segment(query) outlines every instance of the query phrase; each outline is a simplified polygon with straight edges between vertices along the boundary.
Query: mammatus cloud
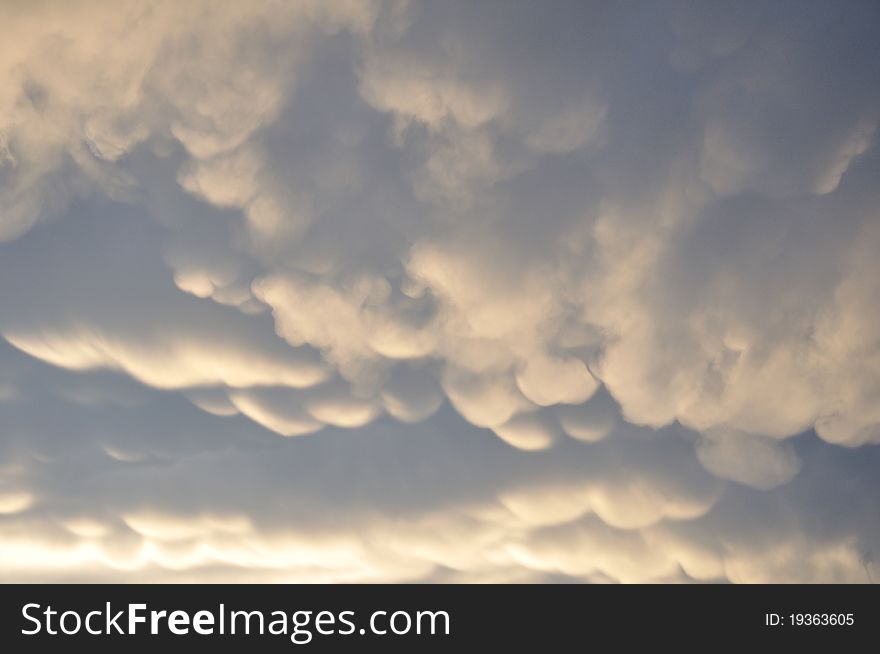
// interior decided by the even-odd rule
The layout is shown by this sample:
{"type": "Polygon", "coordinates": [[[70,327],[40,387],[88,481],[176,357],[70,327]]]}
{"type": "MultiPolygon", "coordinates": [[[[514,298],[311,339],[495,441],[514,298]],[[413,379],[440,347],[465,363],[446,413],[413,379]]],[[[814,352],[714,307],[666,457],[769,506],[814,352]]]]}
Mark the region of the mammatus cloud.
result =
{"type": "Polygon", "coordinates": [[[494,7],[481,3],[361,2],[151,3],[5,4],[0,14],[8,36],[0,46],[0,557],[2,579],[324,580],[863,581],[872,577],[880,541],[875,473],[880,439],[880,200],[876,138],[880,106],[873,27],[880,17],[871,3],[718,6],[693,2],[494,7]]]}

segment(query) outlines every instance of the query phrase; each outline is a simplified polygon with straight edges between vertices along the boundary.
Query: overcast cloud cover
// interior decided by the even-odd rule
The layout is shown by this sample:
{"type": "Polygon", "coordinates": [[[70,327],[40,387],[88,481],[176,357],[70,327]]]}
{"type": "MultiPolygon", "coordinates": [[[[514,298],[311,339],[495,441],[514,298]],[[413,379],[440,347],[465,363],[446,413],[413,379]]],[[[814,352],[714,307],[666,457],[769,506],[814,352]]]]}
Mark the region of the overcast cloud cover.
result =
{"type": "Polygon", "coordinates": [[[370,2],[1,1],[0,9],[0,579],[7,581],[773,581],[865,582],[880,579],[880,5],[873,1],[819,2],[370,2]]]}

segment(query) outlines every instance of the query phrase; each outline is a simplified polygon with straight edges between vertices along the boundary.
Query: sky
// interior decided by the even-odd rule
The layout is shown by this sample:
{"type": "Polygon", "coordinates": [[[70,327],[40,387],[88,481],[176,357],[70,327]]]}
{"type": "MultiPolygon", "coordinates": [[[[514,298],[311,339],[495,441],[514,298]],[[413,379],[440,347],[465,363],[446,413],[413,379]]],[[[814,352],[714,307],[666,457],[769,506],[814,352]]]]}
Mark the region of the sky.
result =
{"type": "Polygon", "coordinates": [[[2,1],[0,52],[0,581],[508,582],[873,582],[880,579],[880,381],[880,5],[871,1],[424,2],[355,0],[276,2],[2,1]]]}

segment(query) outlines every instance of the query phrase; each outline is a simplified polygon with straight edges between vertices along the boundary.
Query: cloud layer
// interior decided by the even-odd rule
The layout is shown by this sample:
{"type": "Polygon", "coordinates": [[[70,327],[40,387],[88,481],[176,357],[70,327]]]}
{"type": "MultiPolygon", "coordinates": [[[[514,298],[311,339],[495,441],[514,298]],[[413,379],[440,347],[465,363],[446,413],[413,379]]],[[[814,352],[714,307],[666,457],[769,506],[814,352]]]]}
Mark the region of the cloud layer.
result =
{"type": "Polygon", "coordinates": [[[549,8],[468,3],[370,2],[190,3],[7,3],[0,11],[8,36],[0,46],[0,556],[0,579],[616,581],[865,581],[877,577],[880,414],[880,244],[878,10],[870,3],[704,3],[555,3],[549,8]]]}

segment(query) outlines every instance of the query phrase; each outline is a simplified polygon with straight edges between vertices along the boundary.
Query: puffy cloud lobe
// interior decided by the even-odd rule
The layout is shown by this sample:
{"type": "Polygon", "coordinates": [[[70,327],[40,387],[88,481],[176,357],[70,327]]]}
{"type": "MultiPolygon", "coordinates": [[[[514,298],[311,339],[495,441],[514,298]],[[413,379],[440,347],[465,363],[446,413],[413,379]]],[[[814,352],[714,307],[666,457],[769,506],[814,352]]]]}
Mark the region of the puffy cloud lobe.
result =
{"type": "Polygon", "coordinates": [[[840,8],[750,5],[732,14],[698,5],[562,7],[550,12],[417,3],[265,3],[213,13],[200,3],[4,6],[12,37],[0,45],[0,346],[15,366],[0,377],[0,410],[16,424],[0,458],[19,461],[0,493],[4,551],[32,575],[115,574],[137,579],[161,571],[258,579],[545,579],[557,574],[585,580],[860,580],[878,543],[876,529],[864,519],[876,491],[859,462],[880,440],[876,155],[878,96],[870,2],[840,8]],[[816,529],[809,502],[829,471],[856,479],[861,499],[844,520],[822,515],[828,529],[816,529]],[[152,426],[143,406],[169,408],[169,423],[152,426]],[[31,401],[49,395],[57,417],[33,414],[31,401]],[[52,473],[80,469],[66,489],[52,473]],[[57,443],[70,431],[82,452],[57,443]],[[190,478],[214,490],[193,493],[190,478]]]}
{"type": "Polygon", "coordinates": [[[410,423],[420,422],[427,419],[439,409],[443,397],[439,386],[429,371],[415,369],[404,367],[400,367],[392,372],[390,378],[383,385],[381,397],[385,410],[400,421],[410,423]]]}
{"type": "Polygon", "coordinates": [[[608,435],[616,424],[618,416],[618,410],[612,399],[606,394],[598,394],[589,401],[583,404],[570,406],[560,405],[554,410],[562,429],[573,438],[587,442],[596,442],[608,435]]]}
{"type": "Polygon", "coordinates": [[[539,413],[523,413],[514,416],[502,424],[494,427],[494,432],[503,440],[517,448],[530,451],[546,449],[552,445],[557,436],[557,429],[553,423],[545,418],[539,413]]]}
{"type": "Polygon", "coordinates": [[[588,399],[595,391],[598,385],[589,372],[585,364],[580,359],[556,359],[541,357],[535,357],[527,360],[522,369],[517,375],[517,385],[524,395],[536,404],[546,406],[562,403],[579,404],[588,399]]]}
{"type": "Polygon", "coordinates": [[[791,445],[785,442],[781,443],[747,434],[726,432],[709,434],[697,444],[696,450],[698,457],[705,467],[718,476],[762,489],[767,489],[788,483],[800,470],[800,461],[791,445]]]}

